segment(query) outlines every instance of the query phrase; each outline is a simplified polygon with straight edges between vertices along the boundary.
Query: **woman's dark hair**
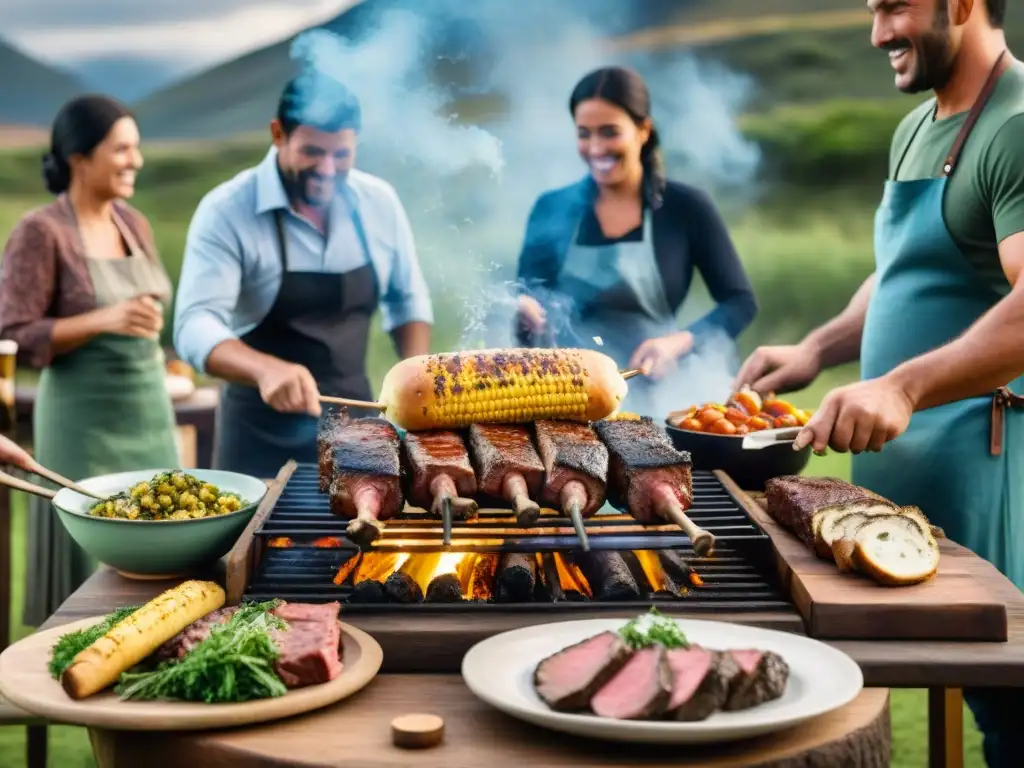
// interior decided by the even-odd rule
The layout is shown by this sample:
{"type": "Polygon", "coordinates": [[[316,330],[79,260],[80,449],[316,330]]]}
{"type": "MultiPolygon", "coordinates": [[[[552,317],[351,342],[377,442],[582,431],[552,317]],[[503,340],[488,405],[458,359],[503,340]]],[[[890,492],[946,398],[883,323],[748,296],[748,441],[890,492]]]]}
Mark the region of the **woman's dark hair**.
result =
{"type": "MultiPolygon", "coordinates": [[[[569,100],[570,112],[574,115],[577,107],[581,102],[591,99],[601,99],[617,106],[626,112],[638,125],[650,118],[651,108],[650,93],[642,77],[634,71],[623,67],[607,67],[595,70],[583,77],[575,87],[569,100]]],[[[659,135],[652,123],[650,135],[641,149],[640,157],[644,172],[644,196],[653,207],[659,207],[666,180],[659,135]]]]}
{"type": "Polygon", "coordinates": [[[71,175],[69,160],[75,154],[88,155],[105,139],[114,124],[123,117],[131,116],[130,111],[118,101],[102,95],[84,95],[71,100],[61,107],[52,125],[50,151],[43,157],[42,166],[44,180],[49,191],[56,195],[65,192],[70,185],[71,175]]]}

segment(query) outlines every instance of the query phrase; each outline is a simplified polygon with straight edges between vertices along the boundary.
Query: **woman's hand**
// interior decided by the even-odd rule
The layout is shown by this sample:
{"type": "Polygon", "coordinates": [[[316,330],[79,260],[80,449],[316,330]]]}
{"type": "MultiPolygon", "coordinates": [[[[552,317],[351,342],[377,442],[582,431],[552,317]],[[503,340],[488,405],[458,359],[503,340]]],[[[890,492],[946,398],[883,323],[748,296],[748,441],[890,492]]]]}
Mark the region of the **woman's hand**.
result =
{"type": "Polygon", "coordinates": [[[29,472],[33,471],[35,463],[28,452],[23,449],[14,442],[6,437],[0,436],[0,465],[11,465],[29,472]]]}
{"type": "Polygon", "coordinates": [[[546,324],[546,312],[540,303],[531,297],[522,294],[518,299],[517,306],[517,317],[520,324],[529,332],[533,334],[538,334],[542,332],[546,324]]]}
{"type": "Polygon", "coordinates": [[[649,339],[640,344],[631,357],[629,363],[630,368],[642,370],[647,376],[653,379],[663,378],[674,366],[678,359],[687,354],[692,350],[694,343],[694,338],[692,333],[687,330],[660,337],[649,339]]]}
{"type": "Polygon", "coordinates": [[[102,310],[104,331],[115,334],[157,340],[163,326],[163,313],[160,303],[150,296],[137,296],[102,310]]]}

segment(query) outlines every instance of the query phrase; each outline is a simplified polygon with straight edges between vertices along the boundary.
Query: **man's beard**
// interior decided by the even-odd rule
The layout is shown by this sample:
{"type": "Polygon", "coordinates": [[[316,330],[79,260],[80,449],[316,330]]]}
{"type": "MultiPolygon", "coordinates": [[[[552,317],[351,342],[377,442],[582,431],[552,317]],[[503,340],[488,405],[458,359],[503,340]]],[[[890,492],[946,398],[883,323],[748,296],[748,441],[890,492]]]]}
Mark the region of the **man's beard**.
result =
{"type": "Polygon", "coordinates": [[[299,171],[281,170],[282,182],[289,200],[294,203],[300,203],[315,208],[324,208],[328,206],[333,198],[335,189],[344,181],[344,174],[338,174],[331,180],[319,174],[313,168],[299,171]],[[309,194],[310,182],[314,180],[330,184],[330,192],[322,197],[309,194]]]}
{"type": "Polygon", "coordinates": [[[933,29],[924,34],[914,46],[907,39],[891,43],[887,48],[896,49],[904,47],[910,48],[914,53],[914,69],[911,81],[899,89],[903,93],[912,94],[942,88],[947,84],[952,74],[955,57],[949,33],[949,21],[946,8],[940,0],[933,29]]]}

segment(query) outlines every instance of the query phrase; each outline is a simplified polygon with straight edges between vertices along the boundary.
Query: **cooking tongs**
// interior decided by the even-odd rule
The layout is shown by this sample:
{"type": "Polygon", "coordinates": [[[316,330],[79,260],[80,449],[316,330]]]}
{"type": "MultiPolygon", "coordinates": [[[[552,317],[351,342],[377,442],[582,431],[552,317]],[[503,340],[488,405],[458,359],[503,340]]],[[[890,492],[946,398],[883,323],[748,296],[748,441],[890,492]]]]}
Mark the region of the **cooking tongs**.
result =
{"type": "MultiPolygon", "coordinates": [[[[93,499],[102,500],[106,498],[46,468],[33,460],[25,469],[32,473],[49,480],[63,487],[93,499]]],[[[44,498],[51,499],[56,495],[55,491],[37,485],[0,470],[0,484],[44,498]]]]}

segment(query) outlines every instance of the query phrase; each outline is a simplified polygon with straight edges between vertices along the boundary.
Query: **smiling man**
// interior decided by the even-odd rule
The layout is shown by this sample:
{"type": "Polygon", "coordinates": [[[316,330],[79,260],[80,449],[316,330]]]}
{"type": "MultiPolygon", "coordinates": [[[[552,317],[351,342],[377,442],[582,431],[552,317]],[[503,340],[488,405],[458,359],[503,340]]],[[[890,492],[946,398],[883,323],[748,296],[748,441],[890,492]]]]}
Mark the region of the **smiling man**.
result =
{"type": "MultiPolygon", "coordinates": [[[[790,391],[807,385],[825,368],[860,358],[862,381],[830,392],[795,444],[854,452],[854,481],[901,504],[918,506],[951,537],[992,562],[1019,587],[1024,587],[1024,413],[1016,393],[1024,390],[1024,280],[1019,279],[1024,260],[1024,66],[1010,55],[1002,29],[1007,0],[868,0],[874,19],[871,42],[891,58],[897,88],[906,93],[935,93],[903,120],[891,142],[890,175],[876,220],[875,243],[876,268],[843,313],[794,346],[758,348],[744,365],[737,380],[761,391],[790,391]]],[[[989,766],[1021,765],[1024,735],[1013,715],[1021,693],[1008,689],[1001,694],[968,692],[968,701],[985,736],[985,755],[989,766]]]]}
{"type": "Polygon", "coordinates": [[[314,462],[320,394],[373,400],[365,367],[370,324],[377,307],[401,357],[428,353],[432,310],[406,214],[392,186],[354,168],[361,113],[357,98],[343,84],[316,71],[305,71],[287,84],[271,127],[273,146],[263,161],[208,193],[198,206],[189,229],[175,310],[175,345],[179,354],[197,369],[227,380],[219,414],[218,467],[261,477],[273,477],[287,460],[314,462]]]}

